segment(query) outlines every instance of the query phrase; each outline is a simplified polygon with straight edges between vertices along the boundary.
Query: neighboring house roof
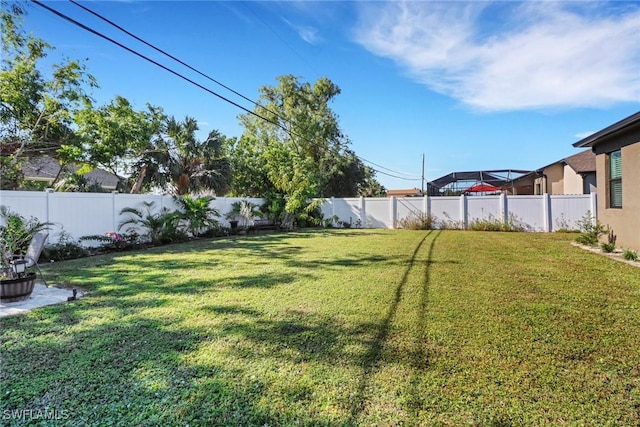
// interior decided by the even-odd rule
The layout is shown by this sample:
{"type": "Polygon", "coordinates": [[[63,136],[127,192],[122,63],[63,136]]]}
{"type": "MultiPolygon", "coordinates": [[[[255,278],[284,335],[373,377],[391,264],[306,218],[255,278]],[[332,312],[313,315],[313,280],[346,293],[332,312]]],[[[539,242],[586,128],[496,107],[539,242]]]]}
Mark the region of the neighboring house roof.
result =
{"type": "Polygon", "coordinates": [[[577,173],[588,173],[596,171],[596,157],[594,153],[589,149],[563,159],[563,161],[573,169],[577,173]]]}
{"type": "Polygon", "coordinates": [[[391,190],[387,190],[386,193],[387,197],[393,197],[391,196],[399,197],[403,197],[422,196],[423,194],[421,190],[417,188],[413,188],[415,189],[405,189],[391,190]]]}
{"type": "Polygon", "coordinates": [[[628,127],[635,124],[640,124],[640,112],[638,112],[593,134],[573,144],[574,147],[592,147],[628,127]]]}
{"type": "Polygon", "coordinates": [[[57,176],[60,169],[60,164],[50,157],[38,157],[30,159],[23,164],[22,169],[23,174],[27,179],[40,180],[52,180],[57,176]]]}
{"type": "Polygon", "coordinates": [[[511,182],[515,182],[521,180],[530,178],[533,176],[539,176],[543,173],[545,169],[558,164],[564,163],[570,166],[577,173],[588,173],[596,171],[596,155],[589,149],[546,165],[510,181],[511,182]]]}
{"type": "MultiPolygon", "coordinates": [[[[22,171],[25,178],[30,180],[45,181],[51,181],[56,178],[61,168],[60,164],[53,158],[46,156],[43,156],[30,159],[23,164],[22,171]]],[[[84,175],[88,180],[94,182],[104,188],[108,189],[112,188],[115,189],[119,181],[119,176],[101,169],[95,169],[84,175]]],[[[68,172],[73,173],[79,168],[71,165],[66,167],[68,172]]]]}

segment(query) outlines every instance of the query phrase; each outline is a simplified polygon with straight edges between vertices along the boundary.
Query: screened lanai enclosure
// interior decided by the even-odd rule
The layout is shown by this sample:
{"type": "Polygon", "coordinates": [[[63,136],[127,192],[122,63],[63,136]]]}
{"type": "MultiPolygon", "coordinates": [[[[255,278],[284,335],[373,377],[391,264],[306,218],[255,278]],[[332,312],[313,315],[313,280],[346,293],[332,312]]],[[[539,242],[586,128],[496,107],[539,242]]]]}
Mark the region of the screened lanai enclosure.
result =
{"type": "Polygon", "coordinates": [[[513,180],[531,172],[526,170],[505,169],[503,170],[471,171],[467,172],[452,172],[428,183],[429,195],[452,196],[464,194],[477,195],[497,194],[504,190],[506,190],[513,184],[513,180]]]}

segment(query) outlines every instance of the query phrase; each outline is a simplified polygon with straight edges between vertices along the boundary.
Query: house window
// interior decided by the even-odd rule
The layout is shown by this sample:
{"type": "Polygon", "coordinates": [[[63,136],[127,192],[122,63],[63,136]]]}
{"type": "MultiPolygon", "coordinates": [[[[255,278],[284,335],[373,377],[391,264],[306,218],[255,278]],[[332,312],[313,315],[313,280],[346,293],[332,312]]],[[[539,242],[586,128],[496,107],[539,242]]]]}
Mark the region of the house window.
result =
{"type": "Polygon", "coordinates": [[[622,173],[621,150],[610,152],[609,156],[609,208],[622,208],[622,173]]]}

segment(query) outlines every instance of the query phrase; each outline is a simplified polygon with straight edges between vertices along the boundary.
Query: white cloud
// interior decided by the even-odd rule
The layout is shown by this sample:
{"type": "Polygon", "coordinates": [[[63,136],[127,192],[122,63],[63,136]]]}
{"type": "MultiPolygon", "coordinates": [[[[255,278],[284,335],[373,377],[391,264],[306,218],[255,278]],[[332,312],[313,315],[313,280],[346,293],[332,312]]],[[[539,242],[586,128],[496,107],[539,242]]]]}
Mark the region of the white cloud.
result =
{"type": "Polygon", "coordinates": [[[599,3],[566,2],[560,3],[545,2],[501,3],[477,2],[415,2],[364,4],[356,32],[356,40],[374,54],[392,59],[408,71],[413,78],[438,92],[451,96],[472,107],[484,110],[501,111],[526,109],[605,106],[620,102],[640,102],[640,8],[632,4],[623,13],[602,10],[599,3]]]}
{"type": "Polygon", "coordinates": [[[306,42],[310,44],[316,44],[322,41],[322,39],[317,29],[313,27],[309,26],[302,25],[298,25],[291,22],[285,18],[282,19],[293,29],[297,32],[300,37],[306,42]]]}

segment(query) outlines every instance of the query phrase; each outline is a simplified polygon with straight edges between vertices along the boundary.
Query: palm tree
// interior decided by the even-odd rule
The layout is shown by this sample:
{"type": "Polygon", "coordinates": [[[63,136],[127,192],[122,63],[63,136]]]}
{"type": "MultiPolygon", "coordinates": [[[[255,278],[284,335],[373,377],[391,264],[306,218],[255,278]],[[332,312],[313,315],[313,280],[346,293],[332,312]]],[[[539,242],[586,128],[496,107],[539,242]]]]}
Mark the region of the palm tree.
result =
{"type": "Polygon", "coordinates": [[[152,200],[152,202],[143,202],[140,208],[134,208],[128,207],[121,210],[120,214],[129,214],[130,216],[119,224],[118,230],[121,230],[124,226],[131,225],[126,231],[137,233],[140,228],[146,231],[146,235],[153,244],[168,243],[178,241],[183,239],[185,235],[180,229],[180,222],[182,215],[178,212],[171,212],[165,207],[158,212],[154,212],[155,204],[152,200]]]}
{"type": "Polygon", "coordinates": [[[189,195],[183,196],[176,196],[173,198],[183,213],[183,220],[187,223],[186,228],[192,236],[196,237],[210,229],[218,227],[219,223],[214,217],[221,216],[218,210],[209,205],[215,198],[211,196],[194,197],[189,195]]]}
{"type": "Polygon", "coordinates": [[[198,129],[196,120],[187,116],[183,122],[178,122],[172,116],[167,123],[167,134],[172,143],[171,145],[169,166],[168,170],[174,193],[178,195],[182,195],[203,190],[212,190],[217,194],[223,194],[227,192],[230,186],[231,174],[230,163],[223,155],[223,148],[226,138],[216,130],[212,131],[204,142],[197,141],[195,135],[198,129]]]}

